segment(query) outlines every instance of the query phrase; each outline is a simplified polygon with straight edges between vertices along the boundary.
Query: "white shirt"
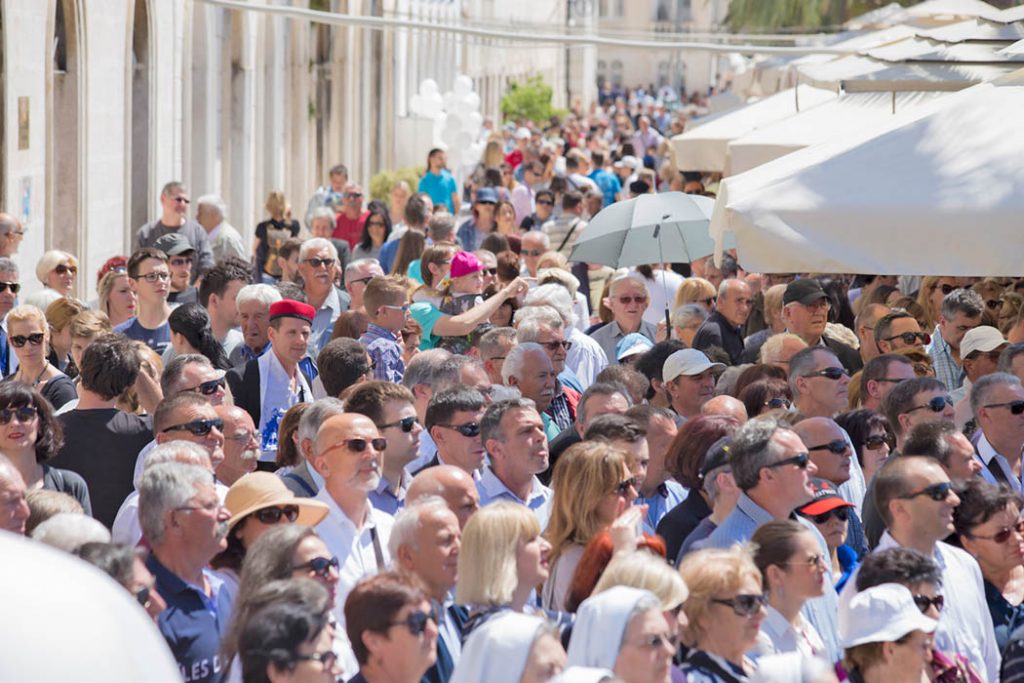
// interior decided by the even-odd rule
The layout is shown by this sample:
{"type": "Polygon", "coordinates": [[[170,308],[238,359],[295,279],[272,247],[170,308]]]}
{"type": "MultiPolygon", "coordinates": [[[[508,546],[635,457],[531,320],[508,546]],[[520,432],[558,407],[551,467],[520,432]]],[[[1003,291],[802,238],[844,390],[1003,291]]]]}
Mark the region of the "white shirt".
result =
{"type": "MultiPolygon", "coordinates": [[[[609,363],[607,356],[599,343],[575,327],[570,327],[568,331],[567,341],[572,342],[572,347],[567,351],[565,363],[567,368],[572,370],[585,388],[596,381],[597,376],[609,363]]],[[[421,448],[423,443],[421,435],[421,448]]]]}
{"type": "MultiPolygon", "coordinates": [[[[300,369],[295,369],[296,391],[291,390],[291,380],[272,348],[258,358],[260,393],[260,423],[258,427],[261,442],[264,442],[268,423],[273,423],[272,434],[277,434],[280,417],[296,403],[312,401],[313,394],[300,369]]],[[[276,435],[275,440],[271,449],[269,441],[265,443],[261,449],[261,460],[273,462],[276,458],[276,435]]]]}
{"type": "Polygon", "coordinates": [[[858,515],[861,515],[861,508],[866,492],[866,483],[864,477],[863,471],[856,456],[856,451],[848,434],[843,430],[844,437],[848,443],[851,455],[850,460],[850,475],[848,480],[837,487],[837,492],[846,500],[854,505],[858,515]]]}
{"type": "MultiPolygon", "coordinates": [[[[138,507],[139,492],[135,490],[127,497],[119,509],[112,525],[112,542],[125,545],[134,546],[141,542],[143,534],[139,520],[138,507]]],[[[219,500],[223,504],[229,488],[218,481],[214,485],[219,500]]]]}
{"type": "Polygon", "coordinates": [[[826,653],[824,643],[814,627],[808,623],[802,614],[797,614],[797,626],[790,624],[780,612],[772,606],[768,606],[766,616],[762,623],[756,647],[760,655],[777,654],[792,652],[797,652],[806,658],[817,657],[823,657],[826,653]]]}
{"type": "Polygon", "coordinates": [[[992,474],[990,467],[998,467],[1003,473],[1011,488],[1018,493],[1022,491],[1021,479],[1013,473],[1012,467],[1007,458],[997,452],[982,431],[982,433],[977,443],[975,458],[981,462],[980,476],[988,482],[994,484],[1003,483],[992,474]]]}
{"type": "Polygon", "coordinates": [[[374,508],[366,501],[367,518],[362,528],[358,530],[352,521],[338,506],[326,488],[322,487],[315,498],[329,506],[328,516],[314,528],[329,550],[340,562],[336,601],[334,612],[340,628],[344,628],[344,606],[347,596],[361,578],[373,575],[387,568],[391,560],[388,550],[389,539],[394,520],[392,516],[374,508]],[[378,562],[376,546],[379,550],[382,562],[378,562]]]}
{"type": "MultiPolygon", "coordinates": [[[[654,278],[653,282],[644,278],[650,299],[647,309],[643,314],[642,319],[656,326],[665,319],[666,305],[670,313],[674,306],[675,294],[681,284],[685,281],[685,277],[670,270],[653,270],[654,278]]],[[[631,273],[643,278],[643,276],[635,271],[631,273]]]]}

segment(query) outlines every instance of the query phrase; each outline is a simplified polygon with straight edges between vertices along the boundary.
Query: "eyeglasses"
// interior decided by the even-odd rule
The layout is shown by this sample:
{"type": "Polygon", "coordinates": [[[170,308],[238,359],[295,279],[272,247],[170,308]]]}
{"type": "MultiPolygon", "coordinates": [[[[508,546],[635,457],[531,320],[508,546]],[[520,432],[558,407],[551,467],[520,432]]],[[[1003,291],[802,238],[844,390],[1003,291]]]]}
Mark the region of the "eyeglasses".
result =
{"type": "Polygon", "coordinates": [[[293,523],[297,520],[299,513],[299,506],[291,505],[290,505],[263,508],[254,512],[253,515],[257,520],[263,524],[268,525],[278,524],[283,516],[289,523],[293,523]]]}
{"type": "Polygon", "coordinates": [[[863,443],[863,446],[869,449],[876,449],[890,443],[887,437],[882,435],[871,435],[866,438],[863,443]]]}
{"type": "Polygon", "coordinates": [[[351,452],[361,453],[366,451],[367,447],[371,447],[378,452],[382,452],[386,450],[387,446],[387,439],[382,437],[377,437],[371,439],[355,438],[342,441],[330,447],[323,452],[326,452],[341,447],[347,447],[351,452]]]}
{"type": "Polygon", "coordinates": [[[209,435],[213,429],[223,430],[224,423],[222,419],[218,418],[212,419],[200,419],[181,424],[168,427],[162,430],[163,433],[174,431],[187,431],[196,437],[201,437],[209,435]]]}
{"type": "Polygon", "coordinates": [[[64,275],[69,273],[72,275],[76,275],[78,271],[77,267],[68,265],[60,264],[55,267],[54,270],[58,275],[64,275]]]}
{"type": "Polygon", "coordinates": [[[536,203],[538,205],[553,206],[555,202],[548,200],[537,200],[536,203]]]}
{"type": "Polygon", "coordinates": [[[12,294],[17,294],[21,288],[21,284],[17,283],[0,282],[0,293],[7,291],[9,288],[12,294]]]}
{"type": "Polygon", "coordinates": [[[536,342],[549,351],[553,352],[561,348],[567,352],[572,347],[573,343],[570,341],[564,341],[536,342]]]}
{"type": "Polygon", "coordinates": [[[327,267],[332,266],[335,262],[335,258],[309,258],[302,261],[314,268],[318,268],[322,266],[327,267]]]}
{"type": "Polygon", "coordinates": [[[806,469],[810,460],[808,453],[800,453],[796,455],[764,466],[770,469],[778,468],[792,464],[797,466],[800,469],[806,469]]]}
{"type": "Polygon", "coordinates": [[[931,292],[937,289],[941,289],[943,295],[948,295],[958,287],[948,284],[941,284],[943,285],[936,284],[931,285],[931,292]]]}
{"type": "Polygon", "coordinates": [[[665,634],[651,634],[643,637],[638,643],[625,643],[644,649],[656,650],[668,645],[674,652],[678,645],[678,637],[673,635],[665,634]]]}
{"type": "Polygon", "coordinates": [[[1024,536],[1024,520],[1020,520],[1013,527],[1004,527],[992,536],[977,535],[972,533],[968,534],[971,538],[986,540],[991,540],[999,544],[1003,544],[1010,540],[1011,536],[1014,532],[1024,536]]]}
{"type": "Polygon", "coordinates": [[[375,227],[386,227],[386,224],[382,221],[377,220],[373,221],[369,221],[365,224],[368,228],[375,227]]]}
{"type": "Polygon", "coordinates": [[[167,281],[171,277],[169,272],[161,271],[155,271],[143,275],[129,276],[133,279],[138,280],[144,280],[149,283],[154,283],[158,281],[167,281]]]}
{"type": "Polygon", "coordinates": [[[1008,402],[984,405],[983,408],[1008,408],[1013,415],[1021,415],[1024,411],[1024,400],[1017,400],[1008,402]]]}
{"type": "Polygon", "coordinates": [[[1002,306],[1002,301],[997,299],[990,299],[985,301],[986,307],[991,310],[999,310],[1002,306]]]}
{"type": "Polygon", "coordinates": [[[808,557],[804,561],[787,562],[782,564],[790,566],[807,566],[812,568],[821,566],[827,568],[826,556],[822,554],[815,554],[808,557]]]}
{"type": "Polygon", "coordinates": [[[338,572],[340,565],[340,560],[336,557],[327,558],[323,557],[316,557],[303,564],[293,566],[293,571],[311,571],[315,574],[324,578],[329,578],[329,573],[331,568],[338,572]]]}
{"type": "Polygon", "coordinates": [[[993,363],[998,363],[999,360],[1002,354],[1002,350],[992,350],[994,351],[984,352],[979,351],[972,353],[968,359],[973,360],[977,360],[981,358],[986,358],[993,363]]]}
{"type": "Polygon", "coordinates": [[[433,621],[437,626],[438,622],[438,616],[433,612],[413,611],[403,620],[390,623],[390,626],[405,626],[412,635],[416,636],[420,635],[425,631],[428,621],[433,621]]]}
{"type": "Polygon", "coordinates": [[[402,432],[411,433],[415,425],[419,424],[419,419],[415,416],[407,416],[395,422],[379,425],[378,429],[385,429],[395,427],[400,427],[402,432]]]}
{"type": "Polygon", "coordinates": [[[830,380],[835,381],[849,375],[844,368],[833,366],[804,375],[802,376],[807,378],[814,377],[824,377],[830,380]]]}
{"type": "Polygon", "coordinates": [[[387,308],[393,310],[399,310],[404,313],[409,311],[412,305],[407,303],[402,305],[392,305],[382,304],[382,307],[387,308]]]}
{"type": "Polygon", "coordinates": [[[44,340],[44,333],[34,333],[26,336],[20,335],[9,336],[10,343],[15,347],[20,348],[24,347],[27,342],[34,346],[38,346],[42,344],[44,340]]]}
{"type": "Polygon", "coordinates": [[[848,443],[842,439],[836,439],[826,444],[810,447],[808,447],[808,451],[827,450],[834,454],[838,455],[847,452],[848,448],[848,443]]]}
{"type": "Polygon", "coordinates": [[[256,431],[244,431],[246,432],[241,432],[225,437],[226,438],[239,443],[248,443],[252,440],[256,439],[257,435],[256,431]]]}
{"type": "Polygon", "coordinates": [[[947,406],[953,406],[954,404],[950,396],[936,396],[923,405],[914,407],[907,411],[906,414],[927,408],[936,413],[941,413],[947,406]]]}
{"type": "Polygon", "coordinates": [[[634,477],[618,483],[613,492],[620,496],[627,496],[630,490],[638,491],[639,482],[637,478],[634,477]]]}
{"type": "Polygon", "coordinates": [[[530,250],[528,249],[523,249],[521,252],[523,256],[538,257],[542,255],[547,252],[545,250],[537,249],[530,250]]]}
{"type": "Polygon", "coordinates": [[[927,596],[918,594],[919,595],[913,595],[913,601],[920,611],[922,613],[926,613],[933,605],[940,613],[944,607],[944,596],[938,595],[932,598],[927,596]]]}
{"type": "Polygon", "coordinates": [[[461,425],[439,424],[438,426],[454,430],[466,437],[477,437],[480,433],[480,425],[476,422],[472,422],[461,425]]]}
{"type": "Polygon", "coordinates": [[[195,387],[182,390],[189,392],[196,392],[206,396],[210,396],[216,393],[221,388],[225,386],[226,381],[223,377],[219,379],[206,381],[201,383],[195,387]]]}
{"type": "Polygon", "coordinates": [[[294,659],[298,661],[314,661],[320,663],[324,671],[332,670],[337,660],[337,656],[333,651],[329,650],[321,653],[315,653],[307,655],[294,654],[294,659]]]}
{"type": "Polygon", "coordinates": [[[879,378],[873,381],[879,382],[892,383],[898,383],[902,382],[906,378],[879,378]]]}
{"type": "Polygon", "coordinates": [[[346,284],[353,284],[360,283],[365,284],[375,277],[374,275],[369,276],[357,279],[349,280],[346,284]]]}
{"type": "Polygon", "coordinates": [[[922,345],[928,345],[932,339],[929,334],[922,332],[906,332],[890,337],[884,338],[885,341],[891,341],[897,339],[901,339],[905,344],[912,345],[919,340],[922,345]]]}
{"type": "Polygon", "coordinates": [[[761,594],[741,594],[729,599],[712,598],[711,602],[724,605],[731,607],[734,613],[738,616],[746,618],[750,618],[756,614],[767,605],[767,599],[765,595],[761,594]]]}
{"type": "Polygon", "coordinates": [[[646,295],[639,295],[637,296],[624,296],[614,297],[614,299],[623,305],[630,305],[631,303],[642,304],[646,303],[648,299],[646,295]]]}
{"type": "Polygon", "coordinates": [[[849,508],[844,506],[816,515],[802,515],[811,520],[816,524],[821,525],[826,523],[834,516],[842,522],[847,522],[849,518],[849,508]]]}
{"type": "Polygon", "coordinates": [[[948,481],[938,483],[928,486],[921,490],[907,495],[897,496],[898,499],[909,500],[924,495],[937,502],[941,502],[946,500],[952,488],[952,484],[948,481]]]}
{"type": "Polygon", "coordinates": [[[791,406],[791,402],[784,398],[773,398],[764,402],[764,406],[774,409],[784,408],[788,410],[791,406]]]}
{"type": "Polygon", "coordinates": [[[187,205],[190,204],[190,199],[186,197],[183,196],[173,197],[173,201],[177,203],[182,203],[187,205]]]}
{"type": "Polygon", "coordinates": [[[25,423],[30,422],[38,416],[38,410],[33,406],[24,406],[16,408],[5,408],[0,411],[0,424],[8,424],[16,417],[20,423],[25,423]]]}

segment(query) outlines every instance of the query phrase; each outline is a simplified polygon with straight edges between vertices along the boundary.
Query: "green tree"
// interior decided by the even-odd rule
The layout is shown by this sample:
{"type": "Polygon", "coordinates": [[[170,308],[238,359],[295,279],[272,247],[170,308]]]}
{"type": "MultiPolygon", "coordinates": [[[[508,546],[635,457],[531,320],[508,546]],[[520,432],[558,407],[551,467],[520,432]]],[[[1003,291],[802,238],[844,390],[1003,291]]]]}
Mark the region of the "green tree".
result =
{"type": "Polygon", "coordinates": [[[513,82],[501,101],[500,106],[503,117],[507,120],[526,119],[537,122],[545,121],[562,112],[552,106],[553,90],[539,75],[528,79],[525,83],[513,82]]]}
{"type": "MultiPolygon", "coordinates": [[[[804,30],[817,30],[821,28],[834,28],[851,18],[888,4],[894,0],[731,0],[726,22],[732,31],[751,30],[773,30],[789,28],[804,30]]],[[[895,0],[906,7],[922,0],[895,0]]]]}

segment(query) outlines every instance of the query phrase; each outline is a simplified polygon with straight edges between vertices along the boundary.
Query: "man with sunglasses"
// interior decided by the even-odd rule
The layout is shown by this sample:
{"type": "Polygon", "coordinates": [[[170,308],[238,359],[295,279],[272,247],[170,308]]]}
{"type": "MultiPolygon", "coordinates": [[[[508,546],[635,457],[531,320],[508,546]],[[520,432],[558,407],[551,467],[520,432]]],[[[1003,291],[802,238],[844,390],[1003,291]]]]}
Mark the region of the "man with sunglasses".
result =
{"type": "Polygon", "coordinates": [[[312,238],[303,243],[299,252],[299,269],[307,302],[315,311],[309,344],[309,355],[314,358],[330,340],[334,325],[341,313],[349,310],[351,300],[347,293],[340,290],[334,285],[338,262],[337,251],[328,240],[321,238],[312,238]]]}
{"type": "Polygon", "coordinates": [[[16,263],[8,257],[0,257],[0,375],[7,376],[14,373],[18,365],[18,360],[16,355],[11,349],[9,344],[6,318],[7,314],[15,305],[21,286],[19,282],[19,271],[16,263]]]}
{"type": "Polygon", "coordinates": [[[970,421],[971,429],[967,432],[972,434],[976,427],[973,418],[969,398],[973,384],[981,378],[997,371],[999,359],[1002,352],[1009,344],[997,328],[986,325],[981,325],[967,332],[961,342],[961,355],[965,378],[962,386],[949,393],[953,400],[955,413],[954,421],[960,429],[964,429],[970,421]]]}
{"type": "Polygon", "coordinates": [[[153,419],[153,427],[157,445],[177,440],[189,441],[205,448],[210,458],[211,465],[215,472],[224,460],[224,424],[213,406],[202,396],[190,393],[183,393],[162,400],[156,409],[153,419]]]}
{"type": "Polygon", "coordinates": [[[979,293],[966,289],[957,289],[952,291],[943,298],[940,315],[929,345],[925,349],[932,358],[936,378],[942,382],[950,392],[958,388],[963,384],[963,374],[960,347],[961,342],[968,331],[980,325],[985,308],[984,301],[979,293]]]}
{"type": "Polygon", "coordinates": [[[918,347],[922,348],[931,342],[930,335],[921,331],[920,326],[916,319],[903,309],[898,309],[885,315],[875,324],[874,335],[874,342],[880,353],[891,353],[906,348],[918,347]]]}
{"type": "Polygon", "coordinates": [[[646,282],[641,276],[628,274],[614,277],[609,287],[609,296],[604,299],[604,304],[612,311],[613,320],[590,334],[593,339],[599,343],[608,359],[616,358],[616,348],[619,341],[629,333],[639,332],[654,342],[656,338],[656,327],[641,318],[648,307],[649,299],[646,282]]]}
{"type": "Polygon", "coordinates": [[[929,377],[915,377],[899,383],[888,393],[882,403],[882,411],[887,418],[896,437],[896,450],[902,450],[905,439],[911,428],[918,424],[941,420],[952,421],[954,416],[953,403],[945,386],[939,380],[929,377]]]}
{"type": "Polygon", "coordinates": [[[1002,483],[1021,493],[1022,453],[1024,446],[1024,388],[1016,376],[1006,373],[997,372],[982,377],[972,386],[970,402],[978,427],[976,445],[977,457],[982,465],[981,476],[991,483],[1002,483]]]}
{"type": "MultiPolygon", "coordinates": [[[[900,547],[910,548],[934,559],[942,570],[942,585],[950,587],[935,636],[935,644],[938,649],[965,655],[984,681],[999,681],[999,655],[992,621],[987,609],[981,572],[976,561],[964,551],[942,541],[955,531],[953,519],[954,510],[960,502],[946,473],[936,461],[926,457],[904,456],[889,459],[875,477],[875,492],[878,509],[886,528],[874,552],[900,547]]],[[[856,591],[851,580],[843,590],[843,599],[847,600],[856,591]]]]}
{"type": "Polygon", "coordinates": [[[158,240],[168,234],[181,234],[193,248],[191,282],[214,266],[214,259],[205,229],[197,222],[188,218],[189,194],[184,185],[178,181],[170,181],[162,189],[160,194],[161,214],[160,218],[139,228],[135,234],[132,247],[134,251],[149,247],[155,247],[158,240]]]}
{"type": "Polygon", "coordinates": [[[425,420],[427,431],[436,447],[436,454],[420,471],[439,465],[447,464],[457,466],[475,479],[480,478],[480,469],[484,463],[486,453],[480,437],[480,421],[484,413],[484,398],[477,390],[465,387],[456,386],[436,393],[427,406],[425,420]]]}
{"type": "Polygon", "coordinates": [[[547,189],[542,189],[537,192],[535,196],[535,209],[533,213],[523,218],[520,224],[520,228],[525,231],[538,230],[542,230],[543,226],[552,220],[553,216],[555,197],[554,193],[547,189]]]}
{"type": "Polygon", "coordinates": [[[347,183],[344,188],[342,196],[341,210],[337,215],[336,226],[333,234],[333,238],[346,240],[352,249],[355,249],[369,214],[369,210],[363,211],[363,204],[364,197],[362,187],[355,183],[347,183]]]}
{"type": "Polygon", "coordinates": [[[138,304],[135,316],[115,327],[114,331],[123,334],[133,340],[142,341],[160,355],[170,344],[170,328],[168,320],[172,308],[168,303],[171,275],[166,254],[158,249],[152,248],[142,248],[133,253],[127,262],[127,272],[131,286],[138,298],[138,304]]]}
{"type": "Polygon", "coordinates": [[[783,296],[783,308],[782,317],[788,332],[795,334],[804,340],[809,347],[821,346],[831,351],[839,360],[848,373],[859,371],[863,364],[859,353],[849,346],[825,334],[831,307],[828,296],[816,280],[809,278],[792,281],[787,286],[783,296]]]}

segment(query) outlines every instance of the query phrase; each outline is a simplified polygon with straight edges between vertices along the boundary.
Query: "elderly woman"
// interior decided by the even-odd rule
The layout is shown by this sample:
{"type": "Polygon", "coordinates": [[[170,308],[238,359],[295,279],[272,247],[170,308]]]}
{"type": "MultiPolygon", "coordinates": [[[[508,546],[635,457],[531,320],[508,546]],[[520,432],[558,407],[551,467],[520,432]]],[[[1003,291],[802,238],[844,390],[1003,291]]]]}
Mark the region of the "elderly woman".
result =
{"type": "Polygon", "coordinates": [[[1008,643],[1009,634],[1024,622],[1024,522],[1020,518],[1022,497],[1004,485],[992,485],[977,477],[965,482],[961,490],[957,491],[961,503],[954,511],[954,523],[961,546],[977,560],[983,577],[987,605],[993,622],[998,648],[1002,651],[1008,643]]]}
{"type": "Polygon", "coordinates": [[[752,663],[745,656],[757,641],[762,623],[766,615],[766,599],[764,595],[761,573],[754,564],[749,547],[737,545],[727,550],[711,549],[694,552],[681,561],[680,572],[690,592],[683,609],[689,623],[688,632],[690,649],[681,668],[690,683],[729,683],[746,680],[753,670],[752,663]]]}
{"type": "Polygon", "coordinates": [[[54,301],[61,297],[68,296],[73,290],[78,270],[78,261],[74,256],[66,252],[57,250],[52,250],[44,253],[37,264],[36,269],[36,276],[45,287],[26,297],[25,304],[33,305],[43,311],[54,301]]]}
{"type": "Polygon", "coordinates": [[[104,275],[98,286],[99,300],[99,308],[110,318],[112,327],[120,324],[135,316],[138,302],[137,294],[131,286],[131,280],[125,271],[110,271],[104,275]]]}
{"type": "Polygon", "coordinates": [[[471,634],[463,646],[459,661],[449,683],[545,683],[561,672],[565,665],[566,655],[555,629],[539,617],[506,612],[492,619],[471,634]]]}
{"type": "Polygon", "coordinates": [[[717,293],[713,284],[704,278],[696,277],[690,277],[681,283],[675,293],[674,308],[690,304],[699,304],[709,315],[715,308],[715,301],[717,293]]]}
{"type": "Polygon", "coordinates": [[[707,310],[700,304],[691,303],[677,307],[671,314],[670,319],[673,330],[673,336],[683,342],[687,347],[691,347],[697,331],[709,315],[707,310]]]}
{"type": "Polygon", "coordinates": [[[71,342],[70,323],[74,317],[86,309],[84,303],[69,297],[62,297],[49,305],[44,314],[51,329],[49,363],[72,378],[78,375],[78,367],[71,357],[71,342]]]}
{"type": "Polygon", "coordinates": [[[4,379],[18,381],[38,390],[57,410],[69,401],[77,398],[77,392],[70,378],[47,361],[46,353],[50,337],[50,327],[40,309],[30,305],[20,305],[11,310],[6,317],[8,340],[19,362],[18,370],[4,379]]]}
{"type": "Polygon", "coordinates": [[[663,614],[660,601],[649,591],[623,586],[617,586],[589,598],[581,605],[567,654],[568,665],[611,669],[624,683],[668,683],[671,679],[671,661],[676,649],[676,634],[663,614]]]}

